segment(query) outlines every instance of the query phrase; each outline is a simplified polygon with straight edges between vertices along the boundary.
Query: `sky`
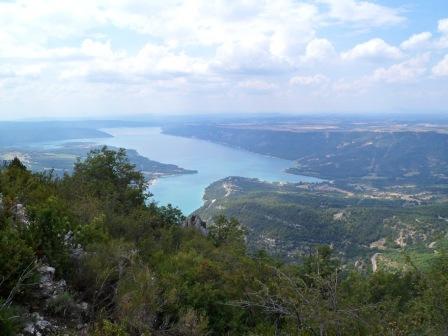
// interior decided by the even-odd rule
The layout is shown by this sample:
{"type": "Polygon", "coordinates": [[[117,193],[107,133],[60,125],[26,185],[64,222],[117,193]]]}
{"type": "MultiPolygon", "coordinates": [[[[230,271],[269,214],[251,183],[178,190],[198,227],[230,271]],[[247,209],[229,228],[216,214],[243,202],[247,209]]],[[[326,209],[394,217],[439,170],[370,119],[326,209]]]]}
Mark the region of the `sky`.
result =
{"type": "Polygon", "coordinates": [[[307,0],[158,0],[0,0],[0,119],[84,117],[107,117],[144,114],[271,113],[429,113],[435,112],[448,114],[448,0],[307,0]]]}

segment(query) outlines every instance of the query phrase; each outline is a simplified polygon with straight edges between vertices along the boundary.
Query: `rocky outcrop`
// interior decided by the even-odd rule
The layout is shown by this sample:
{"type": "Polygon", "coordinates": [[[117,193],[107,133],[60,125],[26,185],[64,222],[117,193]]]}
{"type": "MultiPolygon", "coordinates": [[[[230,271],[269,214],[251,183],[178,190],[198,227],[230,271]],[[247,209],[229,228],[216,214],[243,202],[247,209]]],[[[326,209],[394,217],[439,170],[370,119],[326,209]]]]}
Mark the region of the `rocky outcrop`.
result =
{"type": "Polygon", "coordinates": [[[359,258],[355,261],[354,266],[358,271],[363,272],[367,270],[368,269],[368,265],[366,263],[364,259],[360,258],[359,258]]]}
{"type": "Polygon", "coordinates": [[[208,230],[206,226],[206,222],[205,222],[197,215],[190,215],[181,225],[182,227],[187,228],[193,228],[195,229],[205,236],[208,235],[208,230]]]}
{"type": "Polygon", "coordinates": [[[20,203],[16,203],[11,209],[12,215],[13,213],[13,219],[17,222],[15,223],[19,223],[27,228],[30,224],[30,222],[26,212],[26,209],[24,205],[20,203]]]}
{"type": "Polygon", "coordinates": [[[55,268],[43,263],[37,269],[39,280],[31,294],[30,301],[30,310],[25,318],[26,323],[21,335],[32,336],[41,336],[59,334],[63,334],[69,330],[76,330],[78,335],[82,335],[86,334],[87,326],[84,321],[88,314],[89,306],[86,302],[77,302],[69,292],[65,279],[55,280],[55,268]]]}
{"type": "Polygon", "coordinates": [[[67,246],[70,252],[70,256],[72,260],[72,261],[77,262],[85,255],[85,252],[81,245],[77,243],[76,242],[74,238],[74,234],[72,231],[69,231],[65,234],[64,238],[64,242],[65,246],[67,246]]]}
{"type": "Polygon", "coordinates": [[[42,265],[37,270],[40,275],[39,288],[34,294],[37,294],[39,299],[46,299],[54,297],[66,291],[67,284],[66,286],[66,280],[54,281],[55,268],[47,265],[42,265]]]}
{"type": "Polygon", "coordinates": [[[23,331],[25,335],[41,336],[46,335],[51,333],[55,330],[51,322],[50,322],[45,319],[37,312],[31,314],[31,321],[27,323],[23,331]]]}

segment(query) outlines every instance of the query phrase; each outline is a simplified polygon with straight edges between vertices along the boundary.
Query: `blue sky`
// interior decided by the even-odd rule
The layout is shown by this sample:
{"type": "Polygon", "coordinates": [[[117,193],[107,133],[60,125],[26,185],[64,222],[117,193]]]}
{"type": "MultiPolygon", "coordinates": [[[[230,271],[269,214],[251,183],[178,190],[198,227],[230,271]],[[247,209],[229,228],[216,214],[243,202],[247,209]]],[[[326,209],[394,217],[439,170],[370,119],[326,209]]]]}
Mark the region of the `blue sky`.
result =
{"type": "Polygon", "coordinates": [[[75,1],[43,0],[0,1],[0,119],[55,117],[108,117],[149,113],[162,114],[244,112],[274,112],[297,113],[346,112],[354,113],[445,112],[448,104],[448,4],[446,0],[409,1],[395,0],[360,1],[356,0],[277,0],[273,1],[253,0],[230,1],[226,0],[79,0],[75,1]]]}

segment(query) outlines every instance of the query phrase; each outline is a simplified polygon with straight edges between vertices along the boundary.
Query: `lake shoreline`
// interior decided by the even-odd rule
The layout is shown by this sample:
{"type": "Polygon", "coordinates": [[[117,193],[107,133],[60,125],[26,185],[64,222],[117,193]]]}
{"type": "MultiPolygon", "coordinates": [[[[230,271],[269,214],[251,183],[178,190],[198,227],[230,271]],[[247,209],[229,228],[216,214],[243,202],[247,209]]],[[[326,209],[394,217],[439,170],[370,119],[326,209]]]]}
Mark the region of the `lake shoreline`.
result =
{"type": "Polygon", "coordinates": [[[136,150],[139,154],[151,160],[175,165],[184,169],[198,171],[194,174],[180,174],[152,177],[149,183],[149,190],[153,195],[153,200],[160,205],[170,204],[181,209],[186,214],[192,213],[204,204],[203,196],[206,188],[213,182],[229,176],[237,176],[255,178],[268,182],[320,182],[318,178],[290,174],[284,171],[294,165],[294,161],[277,158],[207,141],[172,135],[164,134],[161,127],[142,127],[124,128],[106,128],[101,130],[114,136],[109,139],[96,139],[98,143],[110,146],[119,147],[136,150]]]}

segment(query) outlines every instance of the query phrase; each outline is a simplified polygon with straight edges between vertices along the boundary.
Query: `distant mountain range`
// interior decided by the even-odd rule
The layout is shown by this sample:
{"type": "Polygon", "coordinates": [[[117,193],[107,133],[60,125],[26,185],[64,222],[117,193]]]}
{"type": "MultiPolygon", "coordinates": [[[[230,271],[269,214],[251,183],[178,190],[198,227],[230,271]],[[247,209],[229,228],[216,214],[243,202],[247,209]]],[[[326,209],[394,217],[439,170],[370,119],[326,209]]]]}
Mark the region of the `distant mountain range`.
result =
{"type": "Polygon", "coordinates": [[[264,154],[295,161],[295,166],[288,169],[290,173],[313,176],[333,180],[346,186],[350,184],[360,184],[364,186],[383,187],[398,185],[429,186],[437,189],[448,183],[448,126],[421,124],[397,124],[393,125],[367,124],[292,124],[275,125],[252,124],[192,125],[173,126],[164,128],[164,132],[174,135],[203,139],[264,154]]]}

